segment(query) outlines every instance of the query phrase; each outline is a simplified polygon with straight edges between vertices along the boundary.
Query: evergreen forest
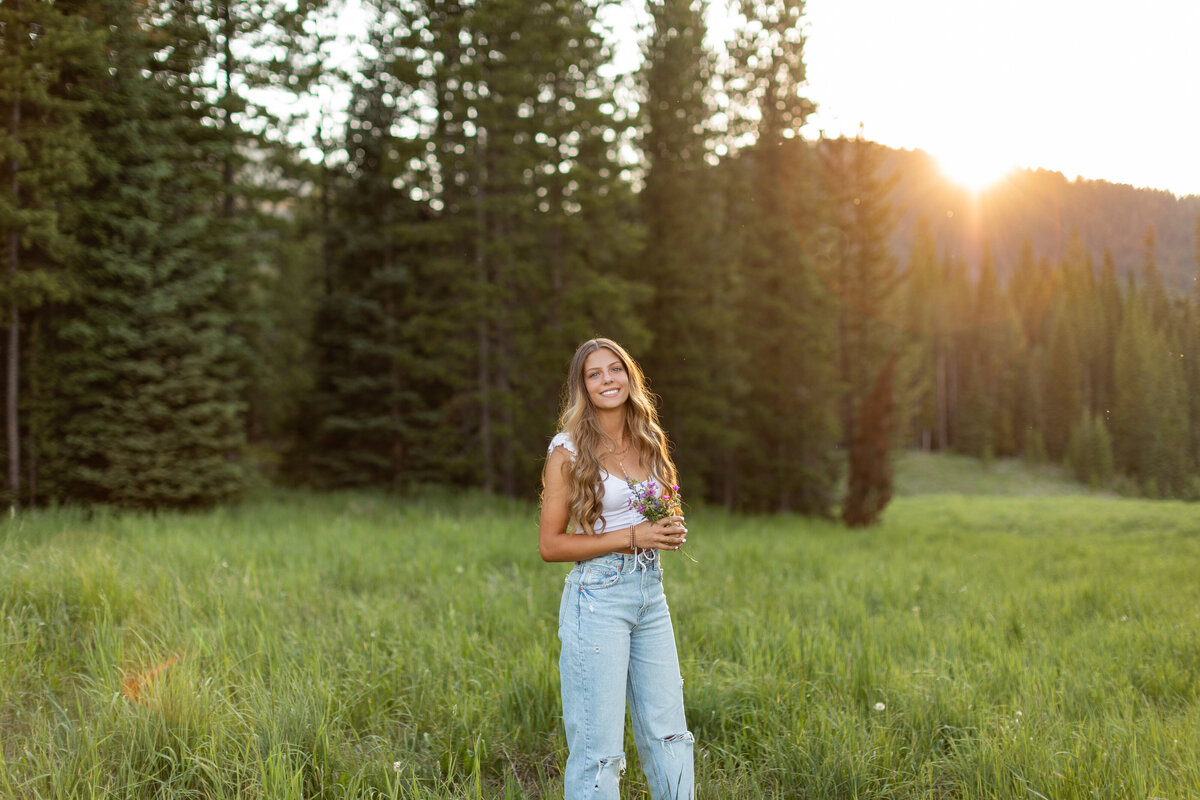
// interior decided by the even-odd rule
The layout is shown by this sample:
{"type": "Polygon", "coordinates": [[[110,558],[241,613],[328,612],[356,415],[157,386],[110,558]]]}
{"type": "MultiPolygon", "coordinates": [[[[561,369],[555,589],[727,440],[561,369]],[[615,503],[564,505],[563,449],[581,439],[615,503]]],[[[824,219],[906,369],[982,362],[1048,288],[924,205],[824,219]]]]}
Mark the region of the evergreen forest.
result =
{"type": "Polygon", "coordinates": [[[671,437],[686,499],[733,508],[830,516],[840,507],[854,453],[886,459],[879,436],[897,447],[1061,463],[1081,481],[1149,497],[1200,497],[1200,199],[1026,171],[976,198],[944,183],[921,153],[897,152],[865,140],[802,135],[813,105],[806,97],[803,0],[742,0],[743,23],[719,48],[707,37],[700,0],[646,0],[638,66],[621,70],[600,0],[361,0],[365,29],[348,45],[330,23],[347,10],[339,0],[5,0],[0,6],[0,317],[4,387],[4,496],[11,508],[84,503],[141,508],[191,508],[223,503],[267,482],[336,487],[464,486],[535,498],[569,360],[578,343],[597,334],[621,341],[646,369],[671,437]]]}

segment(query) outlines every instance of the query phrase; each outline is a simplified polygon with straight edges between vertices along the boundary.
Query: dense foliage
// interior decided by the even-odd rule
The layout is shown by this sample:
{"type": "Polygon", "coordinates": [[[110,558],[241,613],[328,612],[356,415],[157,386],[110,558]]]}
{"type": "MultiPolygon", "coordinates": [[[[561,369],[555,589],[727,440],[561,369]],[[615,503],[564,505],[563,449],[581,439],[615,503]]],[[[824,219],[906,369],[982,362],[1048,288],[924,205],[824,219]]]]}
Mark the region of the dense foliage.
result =
{"type": "Polygon", "coordinates": [[[1160,267],[1167,285],[1174,290],[1187,290],[1194,285],[1196,244],[1195,228],[1200,212],[1200,195],[1177,197],[1166,191],[1114,184],[1099,180],[1069,179],[1063,174],[1042,169],[1014,171],[991,186],[976,192],[947,181],[934,158],[922,151],[887,150],[882,169],[899,177],[891,196],[900,221],[888,240],[896,252],[908,253],[914,245],[923,219],[928,224],[940,250],[952,257],[964,259],[972,268],[979,269],[985,250],[1007,270],[1015,264],[1026,242],[1055,262],[1062,259],[1074,233],[1097,261],[1106,249],[1112,252],[1120,276],[1136,273],[1142,258],[1147,228],[1154,227],[1158,242],[1160,267]]]}
{"type": "MultiPolygon", "coordinates": [[[[832,516],[858,424],[871,422],[871,459],[886,459],[887,439],[916,448],[1067,461],[1080,479],[1158,496],[1200,497],[1200,297],[1192,271],[1200,264],[1200,209],[1189,199],[1027,172],[973,203],[933,177],[923,157],[856,140],[807,140],[802,0],[746,0],[744,25],[719,49],[706,45],[703,2],[649,0],[640,69],[618,74],[598,4],[574,0],[460,2],[370,0],[353,70],[334,69],[327,25],[340,3],[263,0],[21,0],[0,5],[0,225],[5,345],[7,500],[14,505],[81,502],[153,507],[207,505],[236,495],[256,475],[331,486],[449,483],[532,497],[571,350],[590,335],[614,336],[641,358],[659,394],[688,498],[737,507],[832,516]],[[894,417],[883,436],[863,406],[887,364],[894,417]],[[322,106],[337,86],[350,98],[343,116],[322,106]]],[[[880,484],[855,486],[866,496],[887,496],[885,464],[859,463],[880,484]]]]}

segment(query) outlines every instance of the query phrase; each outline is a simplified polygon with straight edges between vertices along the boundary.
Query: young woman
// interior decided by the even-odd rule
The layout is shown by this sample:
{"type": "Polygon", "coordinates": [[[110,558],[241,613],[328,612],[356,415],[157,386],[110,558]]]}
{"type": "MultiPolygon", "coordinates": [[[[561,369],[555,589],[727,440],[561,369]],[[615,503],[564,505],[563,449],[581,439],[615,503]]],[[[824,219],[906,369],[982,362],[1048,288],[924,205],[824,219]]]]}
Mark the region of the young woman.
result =
{"type": "Polygon", "coordinates": [[[651,523],[630,507],[631,485],[653,480],[661,487],[675,484],[676,472],[641,370],[624,349],[609,339],[592,339],[579,347],[571,363],[559,432],[551,441],[543,477],[544,486],[539,531],[539,552],[546,562],[575,562],[567,578],[559,613],[561,695],[569,753],[565,775],[566,800],[617,800],[624,759],[625,704],[628,700],[637,746],[653,800],[694,799],[693,738],[685,723],[680,673],[671,620],[663,592],[660,551],[677,549],[687,541],[683,516],[672,515],[651,523]]]}

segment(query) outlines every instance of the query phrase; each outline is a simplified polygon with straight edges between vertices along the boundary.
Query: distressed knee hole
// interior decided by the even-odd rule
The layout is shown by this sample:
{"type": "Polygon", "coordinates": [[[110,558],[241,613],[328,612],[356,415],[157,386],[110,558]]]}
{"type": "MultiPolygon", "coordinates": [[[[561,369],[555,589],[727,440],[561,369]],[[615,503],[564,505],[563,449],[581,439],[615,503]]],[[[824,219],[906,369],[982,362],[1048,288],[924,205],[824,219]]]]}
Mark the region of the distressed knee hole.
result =
{"type": "Polygon", "coordinates": [[[674,734],[661,738],[660,741],[667,752],[672,755],[674,746],[679,745],[683,745],[690,746],[694,744],[694,735],[689,731],[685,731],[680,733],[674,734]]]}
{"type": "Polygon", "coordinates": [[[595,782],[594,791],[599,791],[602,784],[611,782],[619,787],[619,780],[626,768],[626,760],[624,754],[599,759],[595,782]]]}

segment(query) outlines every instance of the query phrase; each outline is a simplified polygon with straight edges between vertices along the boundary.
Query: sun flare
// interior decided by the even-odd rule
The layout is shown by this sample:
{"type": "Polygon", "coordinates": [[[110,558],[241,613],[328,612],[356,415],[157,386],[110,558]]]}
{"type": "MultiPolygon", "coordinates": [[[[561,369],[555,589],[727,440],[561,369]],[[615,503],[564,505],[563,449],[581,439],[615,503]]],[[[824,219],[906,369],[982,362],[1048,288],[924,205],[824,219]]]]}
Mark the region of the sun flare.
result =
{"type": "Polygon", "coordinates": [[[973,193],[982,192],[1001,180],[1016,168],[1015,164],[1008,162],[977,147],[970,147],[957,150],[952,148],[936,151],[934,157],[941,170],[948,180],[967,189],[973,193]]]}

